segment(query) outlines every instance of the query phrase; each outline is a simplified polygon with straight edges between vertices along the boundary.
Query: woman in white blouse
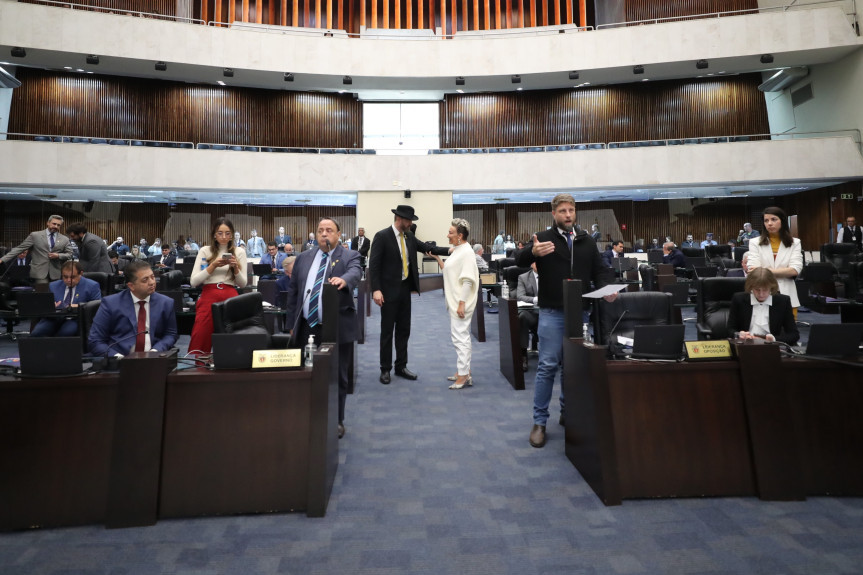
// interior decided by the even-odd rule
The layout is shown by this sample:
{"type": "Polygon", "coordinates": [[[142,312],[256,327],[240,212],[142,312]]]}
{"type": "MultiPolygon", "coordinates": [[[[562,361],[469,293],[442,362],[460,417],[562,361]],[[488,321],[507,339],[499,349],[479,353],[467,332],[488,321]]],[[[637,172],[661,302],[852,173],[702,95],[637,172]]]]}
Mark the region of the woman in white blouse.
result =
{"type": "Polygon", "coordinates": [[[792,237],[785,212],[780,207],[767,207],[763,213],[764,234],[749,241],[749,247],[747,264],[749,272],[759,267],[769,268],[778,282],[780,294],[790,296],[796,319],[796,310],[800,305],[796,288],[795,279],[802,270],[803,266],[803,259],[800,239],[792,237]]]}
{"type": "Polygon", "coordinates": [[[451,318],[451,338],[457,354],[457,374],[447,379],[454,382],[449,389],[461,389],[472,384],[470,366],[472,349],[470,328],[472,316],[478,299],[479,273],[473,249],[468,242],[469,224],[466,220],[458,218],[452,221],[447,236],[452,247],[445,264],[438,255],[434,255],[443,271],[446,306],[451,318]]]}
{"type": "Polygon", "coordinates": [[[232,222],[225,217],[216,219],[212,228],[210,245],[205,246],[198,252],[190,281],[191,287],[202,286],[202,292],[195,305],[196,315],[188,350],[190,354],[203,355],[211,353],[213,325],[212,316],[212,304],[238,295],[237,288],[245,287],[247,283],[247,263],[245,251],[234,244],[235,231],[232,222]]]}

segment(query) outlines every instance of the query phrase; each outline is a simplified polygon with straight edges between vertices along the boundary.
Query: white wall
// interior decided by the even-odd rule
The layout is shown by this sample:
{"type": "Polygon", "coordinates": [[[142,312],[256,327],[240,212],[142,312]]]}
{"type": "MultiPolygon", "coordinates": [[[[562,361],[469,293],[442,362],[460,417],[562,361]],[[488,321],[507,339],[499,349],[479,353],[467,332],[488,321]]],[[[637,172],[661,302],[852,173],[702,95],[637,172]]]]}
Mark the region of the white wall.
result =
{"type": "Polygon", "coordinates": [[[860,49],[836,62],[812,67],[808,76],[781,92],[765,94],[772,132],[786,131],[789,127],[795,132],[817,132],[835,130],[863,129],[863,57],[863,49],[860,49]],[[813,99],[794,108],[791,103],[791,92],[798,89],[808,83],[812,83],[813,99]]]}

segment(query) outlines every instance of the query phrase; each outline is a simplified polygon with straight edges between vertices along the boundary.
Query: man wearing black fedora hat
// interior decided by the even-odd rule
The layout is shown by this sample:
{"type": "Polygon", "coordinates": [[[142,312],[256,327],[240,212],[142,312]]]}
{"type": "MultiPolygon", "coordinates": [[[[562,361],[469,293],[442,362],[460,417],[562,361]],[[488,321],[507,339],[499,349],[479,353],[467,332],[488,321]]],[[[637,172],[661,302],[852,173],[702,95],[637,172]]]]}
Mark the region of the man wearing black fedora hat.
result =
{"type": "Polygon", "coordinates": [[[373,299],[381,308],[380,361],[380,383],[389,384],[391,380],[393,336],[395,332],[396,354],[395,375],[416,381],[418,375],[407,368],[411,315],[411,292],[420,292],[417,264],[417,253],[433,252],[443,256],[449,250],[419,241],[410,230],[411,223],[418,219],[412,206],[400,205],[391,210],[395,215],[393,225],[376,233],[371,245],[368,268],[373,299]]]}

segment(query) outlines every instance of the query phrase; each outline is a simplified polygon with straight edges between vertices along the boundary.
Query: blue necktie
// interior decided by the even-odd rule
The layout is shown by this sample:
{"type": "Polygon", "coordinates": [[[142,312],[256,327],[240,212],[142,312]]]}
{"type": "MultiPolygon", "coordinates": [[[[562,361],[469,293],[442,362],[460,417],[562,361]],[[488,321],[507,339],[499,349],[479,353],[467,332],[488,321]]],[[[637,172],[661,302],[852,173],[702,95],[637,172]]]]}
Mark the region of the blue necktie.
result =
{"type": "Polygon", "coordinates": [[[50,248],[53,249],[54,249],[55,245],[55,242],[54,233],[50,233],[52,234],[49,234],[50,248]]]}
{"type": "Polygon", "coordinates": [[[566,232],[566,238],[568,246],[569,249],[572,250],[572,245],[573,241],[572,236],[572,232],[568,232],[567,234],[566,232]]]}
{"type": "Polygon", "coordinates": [[[308,323],[310,327],[314,327],[319,323],[318,314],[320,299],[320,295],[324,278],[326,272],[327,260],[327,253],[323,253],[320,265],[317,272],[312,290],[312,294],[309,303],[308,323]]]}
{"type": "Polygon", "coordinates": [[[67,288],[67,292],[63,301],[62,306],[64,308],[66,308],[70,307],[74,288],[67,288]]]}

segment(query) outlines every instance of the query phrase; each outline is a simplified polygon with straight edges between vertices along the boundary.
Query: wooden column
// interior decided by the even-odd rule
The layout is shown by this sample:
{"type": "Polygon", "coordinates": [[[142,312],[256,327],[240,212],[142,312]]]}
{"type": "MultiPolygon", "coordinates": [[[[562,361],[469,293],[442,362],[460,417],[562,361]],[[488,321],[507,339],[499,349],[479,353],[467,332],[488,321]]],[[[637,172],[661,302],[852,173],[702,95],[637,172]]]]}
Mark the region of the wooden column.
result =
{"type": "Polygon", "coordinates": [[[537,27],[536,10],[536,0],[530,0],[530,27],[537,27]]]}
{"type": "Polygon", "coordinates": [[[315,13],[314,11],[315,19],[315,27],[319,29],[322,28],[322,20],[321,16],[322,12],[322,5],[321,0],[315,0],[315,13]]]}
{"type": "Polygon", "coordinates": [[[548,0],[542,0],[542,12],[543,10],[542,19],[542,25],[547,27],[548,23],[548,0]]]}
{"type": "Polygon", "coordinates": [[[208,0],[201,0],[201,18],[205,23],[209,21],[208,17],[209,9],[208,0]]]}
{"type": "Polygon", "coordinates": [[[574,22],[573,17],[573,9],[572,2],[575,0],[566,0],[566,23],[571,24],[574,22]]]}
{"type": "Polygon", "coordinates": [[[338,0],[338,18],[337,25],[338,29],[344,29],[343,19],[344,5],[343,0],[338,0]]]}
{"type": "Polygon", "coordinates": [[[506,0],[506,28],[511,30],[512,26],[512,0],[506,0]]]}
{"type": "Polygon", "coordinates": [[[456,34],[458,25],[457,21],[458,11],[457,0],[452,0],[451,5],[451,33],[453,36],[456,34]]]}
{"type": "Polygon", "coordinates": [[[365,28],[366,24],[366,0],[360,0],[360,26],[365,28]]]}
{"type": "Polygon", "coordinates": [[[554,0],[554,14],[555,18],[554,21],[555,25],[560,25],[561,23],[560,12],[560,0],[554,0]]]}
{"type": "Polygon", "coordinates": [[[446,14],[446,0],[440,0],[440,20],[442,28],[442,33],[443,37],[447,37],[446,14]]]}
{"type": "Polygon", "coordinates": [[[326,5],[326,29],[332,29],[333,13],[332,15],[333,7],[333,0],[327,0],[326,5]]]}
{"type": "Polygon", "coordinates": [[[587,27],[586,12],[586,0],[579,0],[579,27],[587,27]]]}
{"type": "Polygon", "coordinates": [[[484,0],[484,29],[489,31],[490,27],[490,0],[484,0]]]}
{"type": "Polygon", "coordinates": [[[401,29],[401,0],[393,0],[395,9],[394,12],[394,29],[401,29]]]}
{"type": "MultiPolygon", "coordinates": [[[[412,10],[413,4],[412,0],[407,0],[406,5],[406,24],[405,28],[410,29],[414,29],[413,22],[413,17],[412,10]]],[[[421,0],[420,3],[421,5],[421,0]]]]}
{"type": "Polygon", "coordinates": [[[390,0],[383,0],[383,23],[382,28],[389,29],[389,6],[390,0]]]}
{"type": "Polygon", "coordinates": [[[249,0],[242,0],[241,13],[240,17],[242,22],[249,22],[249,0]]]}
{"type": "MultiPolygon", "coordinates": [[[[418,10],[417,19],[417,29],[424,29],[424,0],[418,0],[417,6],[418,10]]],[[[433,23],[430,23],[430,28],[433,29],[433,23]]],[[[430,13],[433,17],[433,10],[431,10],[430,13]]]]}
{"type": "Polygon", "coordinates": [[[504,0],[495,0],[495,29],[501,29],[501,2],[504,0]]]}
{"type": "Polygon", "coordinates": [[[371,28],[378,28],[377,0],[371,0],[372,5],[371,20],[372,20],[371,24],[371,28]]]}

